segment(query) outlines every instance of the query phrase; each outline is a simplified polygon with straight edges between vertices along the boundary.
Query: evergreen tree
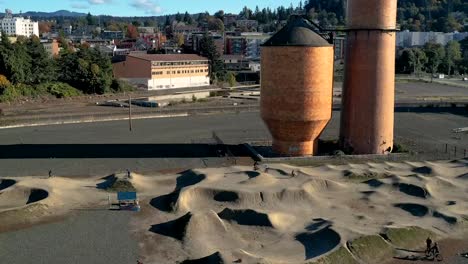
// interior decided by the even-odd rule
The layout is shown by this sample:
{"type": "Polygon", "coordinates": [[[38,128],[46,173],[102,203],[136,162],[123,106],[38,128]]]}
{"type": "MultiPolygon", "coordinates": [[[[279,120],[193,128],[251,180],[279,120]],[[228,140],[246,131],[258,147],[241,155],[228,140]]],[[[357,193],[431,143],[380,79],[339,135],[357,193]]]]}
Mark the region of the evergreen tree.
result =
{"type": "Polygon", "coordinates": [[[210,65],[210,78],[212,82],[217,81],[215,80],[223,79],[223,64],[220,58],[220,56],[219,52],[218,52],[215,44],[213,38],[206,33],[203,37],[200,42],[200,54],[208,58],[210,65]]]}
{"type": "Polygon", "coordinates": [[[54,60],[50,58],[44,47],[40,42],[38,37],[35,36],[27,41],[26,45],[28,53],[31,59],[31,70],[30,83],[39,84],[39,83],[48,82],[56,80],[56,72],[54,60]]]}

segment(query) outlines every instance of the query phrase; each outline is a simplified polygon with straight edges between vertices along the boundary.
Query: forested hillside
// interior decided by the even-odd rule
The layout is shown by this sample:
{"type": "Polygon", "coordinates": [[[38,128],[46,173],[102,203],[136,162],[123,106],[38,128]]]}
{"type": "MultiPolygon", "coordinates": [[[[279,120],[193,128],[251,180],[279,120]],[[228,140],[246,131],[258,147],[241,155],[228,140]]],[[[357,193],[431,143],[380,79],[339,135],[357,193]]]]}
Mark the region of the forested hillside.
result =
{"type": "MultiPolygon", "coordinates": [[[[407,29],[413,31],[441,31],[445,32],[462,31],[467,31],[464,26],[467,22],[468,6],[468,1],[464,0],[398,0],[398,22],[402,30],[407,29]]],[[[344,24],[345,20],[346,0],[310,0],[305,4],[305,8],[309,15],[319,20],[324,26],[334,26],[337,24],[344,24]]]]}

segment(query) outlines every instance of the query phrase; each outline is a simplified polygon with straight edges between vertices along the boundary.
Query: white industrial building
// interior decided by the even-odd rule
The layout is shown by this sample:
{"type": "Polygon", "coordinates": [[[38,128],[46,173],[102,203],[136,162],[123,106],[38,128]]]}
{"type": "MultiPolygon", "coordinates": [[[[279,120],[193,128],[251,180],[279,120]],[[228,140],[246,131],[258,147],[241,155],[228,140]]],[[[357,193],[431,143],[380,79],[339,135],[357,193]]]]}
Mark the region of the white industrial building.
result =
{"type": "Polygon", "coordinates": [[[468,32],[454,32],[450,33],[436,32],[411,32],[407,30],[401,32],[397,32],[397,47],[408,48],[406,47],[423,46],[427,43],[432,42],[437,43],[445,46],[448,42],[453,40],[460,41],[467,37],[468,37],[468,32]]]}

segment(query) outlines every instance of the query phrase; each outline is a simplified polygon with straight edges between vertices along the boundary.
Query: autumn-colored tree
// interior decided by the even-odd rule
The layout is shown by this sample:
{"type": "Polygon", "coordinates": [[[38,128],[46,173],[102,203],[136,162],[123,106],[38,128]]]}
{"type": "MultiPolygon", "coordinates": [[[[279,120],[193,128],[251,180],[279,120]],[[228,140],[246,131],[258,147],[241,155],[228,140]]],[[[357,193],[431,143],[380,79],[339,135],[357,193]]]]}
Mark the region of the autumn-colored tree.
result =
{"type": "Polygon", "coordinates": [[[39,33],[41,34],[45,33],[49,33],[51,30],[51,24],[48,22],[39,22],[39,33]]]}
{"type": "Polygon", "coordinates": [[[175,36],[175,40],[177,43],[180,48],[185,42],[185,36],[182,34],[176,34],[175,36]]]}
{"type": "Polygon", "coordinates": [[[2,91],[11,85],[11,84],[7,78],[3,75],[0,74],[0,94],[2,94],[2,91]]]}
{"type": "Polygon", "coordinates": [[[128,38],[135,39],[139,36],[138,35],[137,27],[133,26],[135,25],[129,24],[127,27],[126,35],[128,38]]]}

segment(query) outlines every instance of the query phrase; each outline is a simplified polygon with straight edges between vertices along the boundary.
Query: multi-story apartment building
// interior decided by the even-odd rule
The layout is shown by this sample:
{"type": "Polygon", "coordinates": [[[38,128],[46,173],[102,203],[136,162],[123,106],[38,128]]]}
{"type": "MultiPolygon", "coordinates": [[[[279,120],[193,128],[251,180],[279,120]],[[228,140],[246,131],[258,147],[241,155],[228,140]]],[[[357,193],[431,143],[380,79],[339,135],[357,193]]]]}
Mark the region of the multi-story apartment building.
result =
{"type": "Polygon", "coordinates": [[[110,31],[106,30],[101,33],[101,38],[108,40],[112,40],[119,39],[117,40],[124,39],[124,35],[123,31],[110,31]]]}
{"type": "Polygon", "coordinates": [[[267,40],[272,36],[267,34],[257,33],[241,33],[241,36],[226,36],[226,46],[225,53],[232,55],[242,55],[250,59],[256,59],[260,57],[260,46],[267,40]]]}
{"type": "Polygon", "coordinates": [[[34,35],[39,36],[39,31],[38,22],[34,22],[29,18],[17,17],[13,17],[13,16],[10,10],[6,10],[6,13],[4,18],[0,20],[0,29],[8,35],[13,36],[23,36],[30,37],[34,35]]]}
{"type": "Polygon", "coordinates": [[[197,55],[191,54],[131,54],[126,56],[125,60],[113,64],[114,76],[134,84],[141,88],[150,90],[207,86],[210,84],[209,73],[209,66],[208,59],[197,55]]]}

